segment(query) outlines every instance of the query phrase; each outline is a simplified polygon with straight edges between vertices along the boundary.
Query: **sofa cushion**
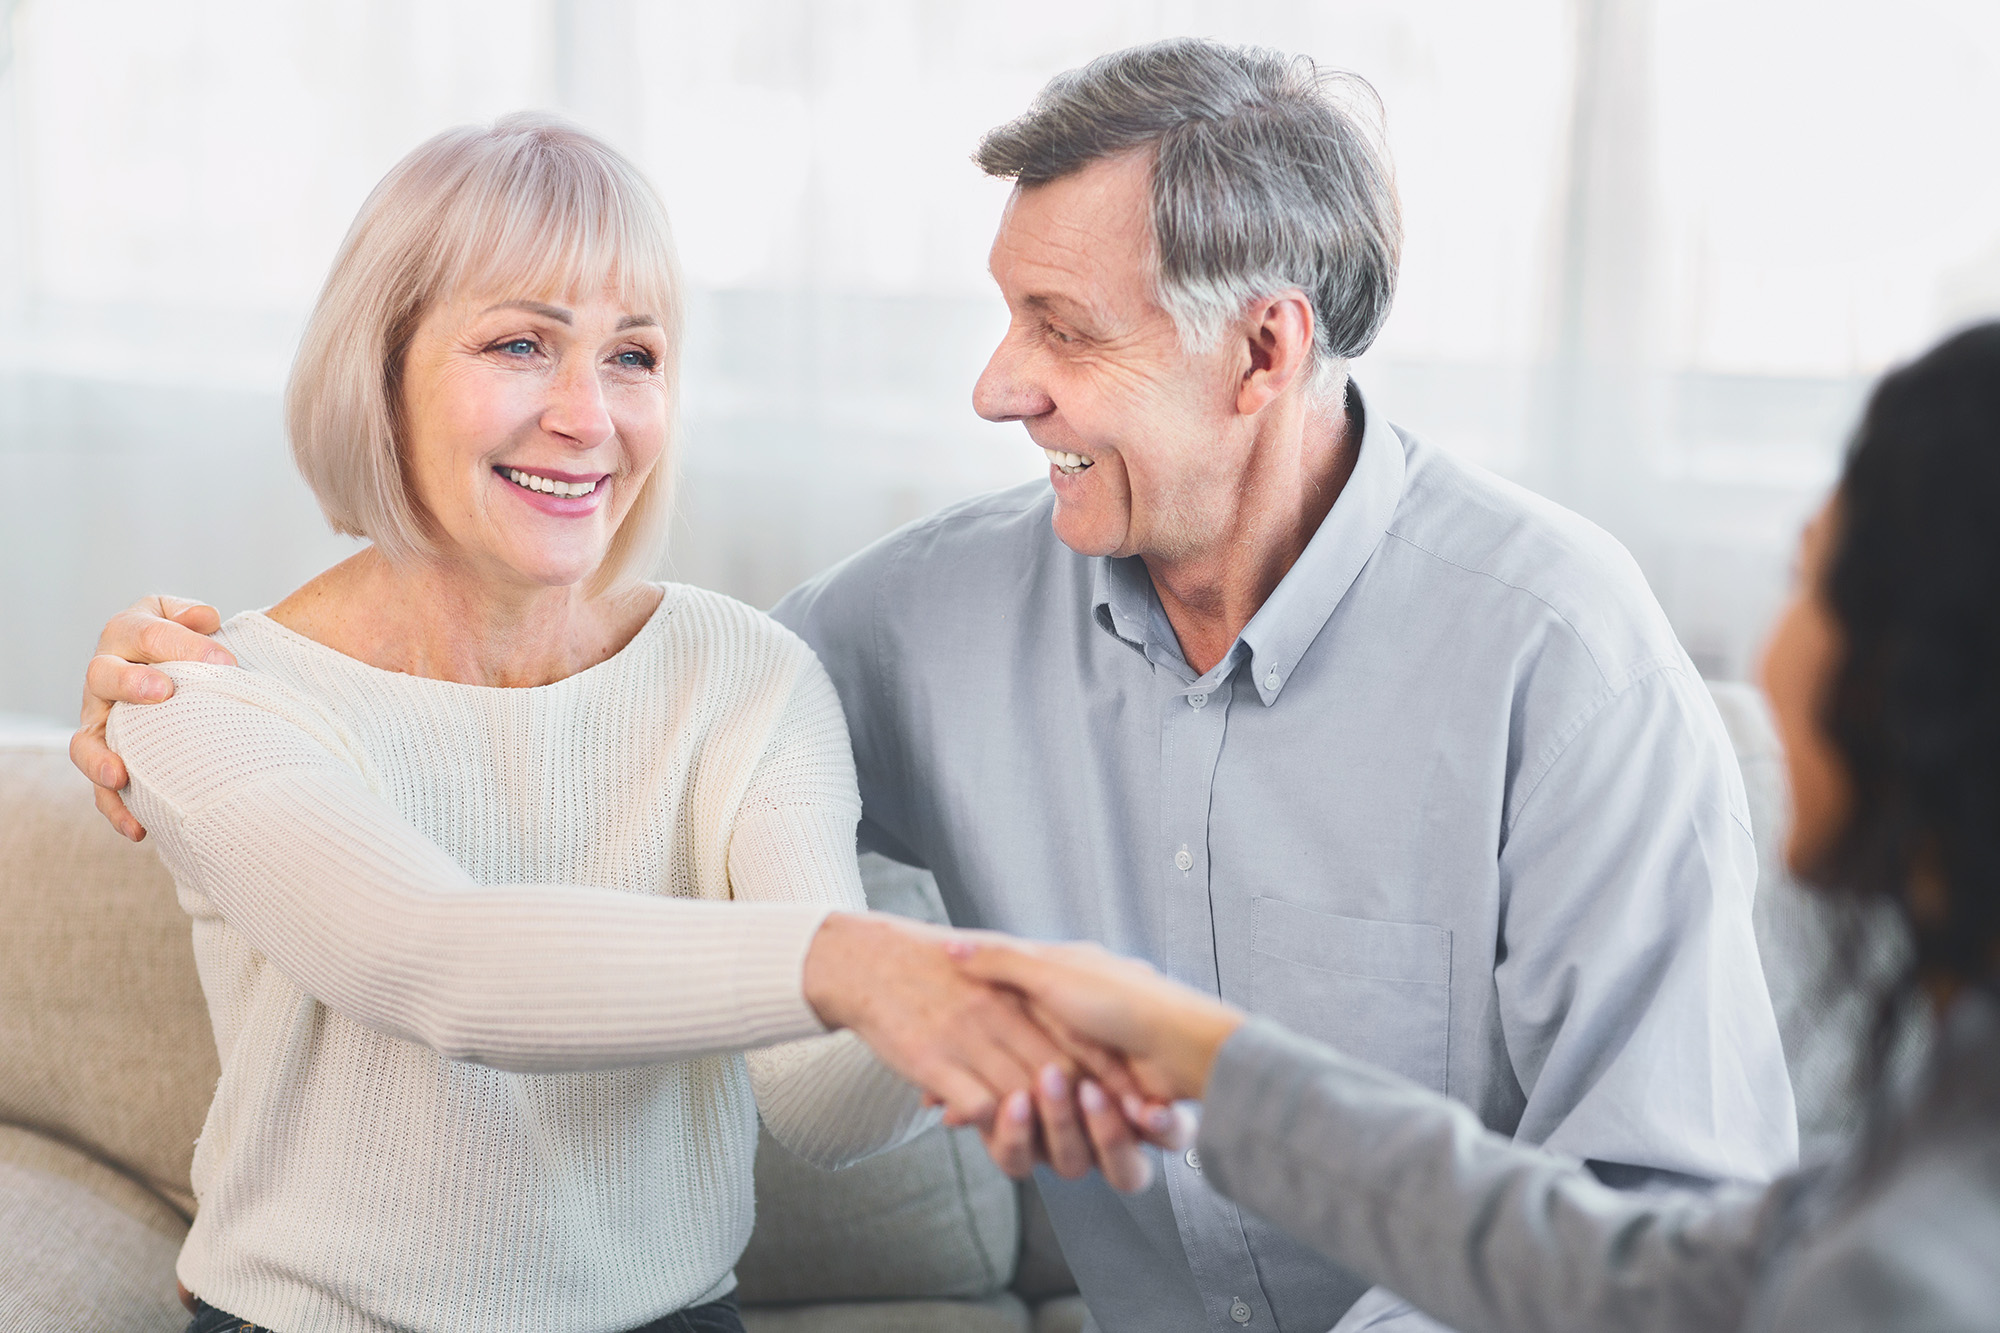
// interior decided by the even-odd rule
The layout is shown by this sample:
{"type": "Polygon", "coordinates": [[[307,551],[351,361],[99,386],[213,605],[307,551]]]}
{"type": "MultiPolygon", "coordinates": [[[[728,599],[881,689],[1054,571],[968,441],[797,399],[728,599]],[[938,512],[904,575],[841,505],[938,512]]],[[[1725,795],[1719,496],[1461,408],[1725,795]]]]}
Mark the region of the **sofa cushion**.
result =
{"type": "Polygon", "coordinates": [[[0,740],[0,913],[9,925],[0,935],[0,1121],[31,1126],[129,1172],[192,1216],[189,1171],[193,1147],[219,1074],[212,1033],[194,965],[189,921],[178,904],[173,884],[148,846],[128,844],[95,811],[90,788],[57,744],[0,740]]]}
{"type": "Polygon", "coordinates": [[[1097,1329],[1081,1296],[1073,1294],[1053,1298],[1036,1307],[1033,1314],[1033,1333],[1097,1333],[1097,1329]]]}
{"type": "Polygon", "coordinates": [[[751,1303],[938,1297],[986,1297],[1002,1291],[1013,1278],[1018,1234],[1018,1205],[1013,1183],[993,1167],[974,1131],[934,1128],[899,1148],[840,1171],[827,1172],[797,1158],[766,1135],[761,1138],[756,1159],[757,1226],[736,1269],[742,1300],[751,1303]]]}
{"type": "Polygon", "coordinates": [[[173,1333],[188,1321],[176,1298],[174,1264],[184,1226],[171,1209],[144,1190],[71,1149],[13,1128],[0,1134],[0,1328],[68,1333],[173,1333]]]}
{"type": "Polygon", "coordinates": [[[14,1125],[0,1125],[0,1165],[15,1167],[66,1180],[92,1194],[119,1211],[178,1244],[189,1230],[189,1222],[180,1209],[146,1184],[74,1149],[35,1131],[14,1125]]]}

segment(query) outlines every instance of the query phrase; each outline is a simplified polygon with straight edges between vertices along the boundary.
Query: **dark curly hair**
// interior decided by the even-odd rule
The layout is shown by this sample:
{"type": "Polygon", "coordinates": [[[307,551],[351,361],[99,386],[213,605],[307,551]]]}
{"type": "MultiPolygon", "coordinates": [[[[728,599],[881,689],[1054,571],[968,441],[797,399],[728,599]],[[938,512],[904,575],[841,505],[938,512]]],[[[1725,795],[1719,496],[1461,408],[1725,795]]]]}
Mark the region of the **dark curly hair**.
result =
{"type": "Polygon", "coordinates": [[[1909,965],[1885,992],[1878,1052],[1897,1009],[1928,979],[1996,990],[2000,981],[2000,322],[1967,328],[1885,378],[1874,391],[1850,448],[1837,495],[1836,526],[1824,587],[1845,645],[1822,717],[1852,781],[1853,812],[1809,878],[1858,908],[1890,904],[1908,927],[1909,965]]]}

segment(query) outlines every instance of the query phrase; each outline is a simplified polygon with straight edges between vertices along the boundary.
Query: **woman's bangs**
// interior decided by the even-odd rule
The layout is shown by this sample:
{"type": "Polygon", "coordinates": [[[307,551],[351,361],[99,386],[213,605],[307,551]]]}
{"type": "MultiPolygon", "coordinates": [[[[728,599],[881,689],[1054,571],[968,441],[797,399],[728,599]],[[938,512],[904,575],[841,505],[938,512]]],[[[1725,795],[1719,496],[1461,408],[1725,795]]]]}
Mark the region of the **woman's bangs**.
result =
{"type": "Polygon", "coordinates": [[[628,310],[653,316],[671,336],[679,334],[677,287],[671,242],[664,214],[656,201],[638,194],[644,185],[620,180],[593,163],[581,170],[548,169],[557,164],[540,162],[466,204],[478,215],[453,231],[463,240],[456,262],[448,266],[448,290],[506,293],[528,299],[574,302],[610,289],[628,310]]]}

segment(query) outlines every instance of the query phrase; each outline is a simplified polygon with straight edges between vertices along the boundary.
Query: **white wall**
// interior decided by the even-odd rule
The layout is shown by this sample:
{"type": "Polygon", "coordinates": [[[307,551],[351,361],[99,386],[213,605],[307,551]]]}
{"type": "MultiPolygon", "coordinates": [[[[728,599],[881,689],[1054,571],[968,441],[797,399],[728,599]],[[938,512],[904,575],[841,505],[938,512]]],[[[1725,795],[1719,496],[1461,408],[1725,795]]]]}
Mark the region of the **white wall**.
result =
{"type": "Polygon", "coordinates": [[[1390,417],[1591,514],[1632,545],[1696,659],[1716,674],[1741,674],[1781,585],[1797,523],[1834,475],[1841,440],[1870,378],[1962,319],[2000,304],[2000,7],[1987,0],[1914,0],[1889,8],[1849,0],[1346,0],[1201,3],[693,0],[352,0],[346,4],[13,0],[0,50],[0,473],[15,482],[0,534],[0,711],[69,715],[96,626],[144,590],[200,594],[231,610],[268,603],[340,554],[286,460],[275,404],[295,335],[339,237],[366,190],[396,158],[436,129],[525,105],[561,107],[613,138],[655,176],[673,212],[691,282],[682,509],[672,572],[760,603],[889,527],[956,497],[1038,474],[1041,460],[1022,434],[972,417],[968,390],[1004,317],[982,269],[1003,192],[966,162],[980,131],[1020,111],[1047,76],[1106,49],[1173,32],[1262,41],[1364,73],[1383,92],[1410,230],[1398,307],[1358,377],[1390,417]]]}

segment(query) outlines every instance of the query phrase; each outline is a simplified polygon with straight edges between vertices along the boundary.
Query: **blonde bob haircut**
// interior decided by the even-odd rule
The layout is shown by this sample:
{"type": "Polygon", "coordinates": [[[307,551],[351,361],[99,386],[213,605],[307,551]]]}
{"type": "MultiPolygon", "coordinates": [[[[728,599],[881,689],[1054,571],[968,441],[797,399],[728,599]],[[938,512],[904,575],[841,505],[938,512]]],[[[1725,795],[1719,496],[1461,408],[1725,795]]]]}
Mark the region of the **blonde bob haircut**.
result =
{"type": "Polygon", "coordinates": [[[408,487],[401,384],[405,355],[415,331],[433,306],[465,292],[498,291],[535,300],[613,290],[629,309],[656,317],[665,338],[669,425],[667,446],[630,507],[589,587],[597,594],[650,576],[661,554],[671,505],[675,459],[672,406],[676,403],[683,314],[681,281],[665,207],[648,182],[625,158],[595,136],[547,114],[523,112],[441,133],[412,151],[372,190],[347,233],[307,324],[286,390],[287,429],[296,463],[335,531],[369,540],[393,563],[423,561],[435,551],[436,527],[408,487]]]}

